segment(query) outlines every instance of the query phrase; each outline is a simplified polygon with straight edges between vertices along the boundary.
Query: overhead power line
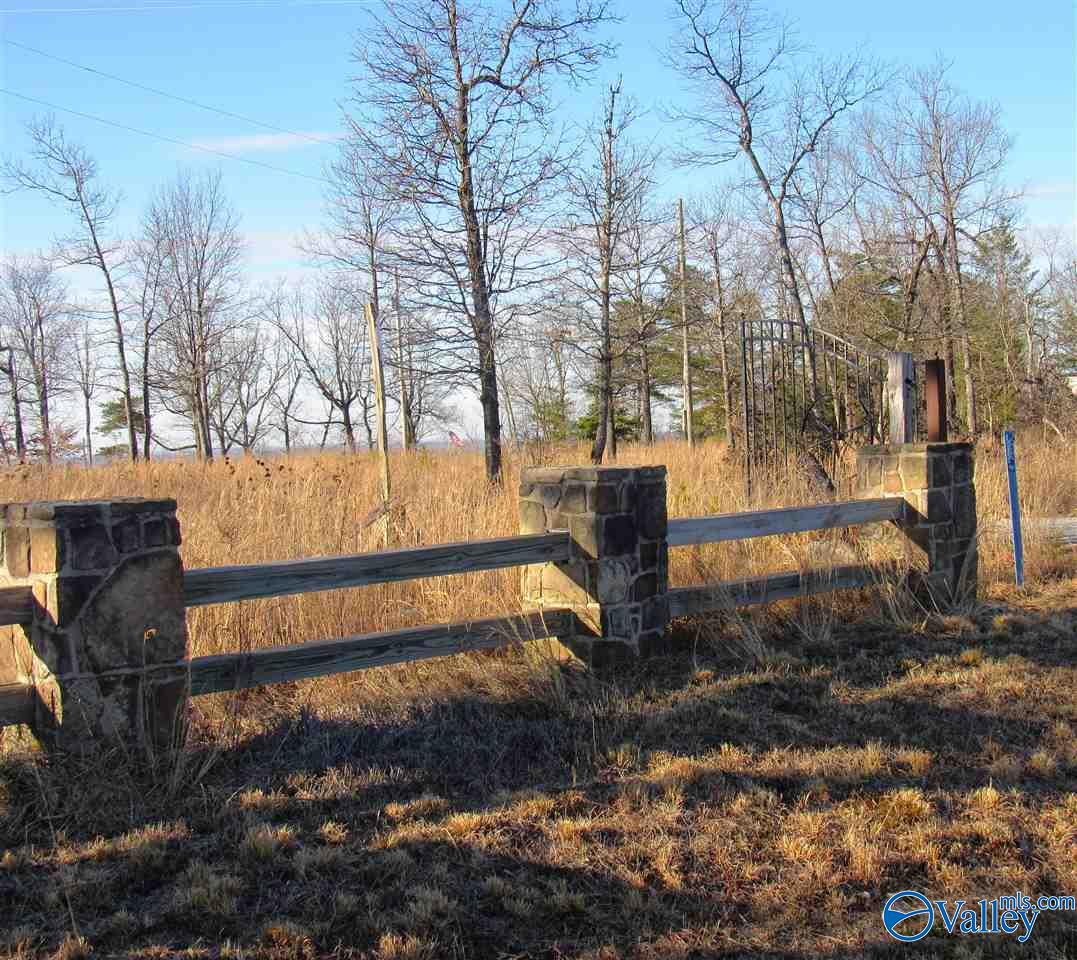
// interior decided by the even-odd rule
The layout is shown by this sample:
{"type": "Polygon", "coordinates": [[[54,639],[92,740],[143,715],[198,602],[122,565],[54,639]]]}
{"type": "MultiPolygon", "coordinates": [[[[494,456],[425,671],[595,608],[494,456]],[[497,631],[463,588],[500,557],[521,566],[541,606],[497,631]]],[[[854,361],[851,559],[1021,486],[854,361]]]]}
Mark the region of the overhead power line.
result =
{"type": "Polygon", "coordinates": [[[362,6],[369,5],[370,0],[282,0],[220,0],[210,0],[206,2],[183,3],[169,2],[131,6],[68,7],[0,9],[0,15],[55,14],[86,14],[138,12],[156,12],[176,10],[209,9],[220,7],[276,7],[281,8],[323,6],[362,6]]]}
{"type": "Polygon", "coordinates": [[[326,184],[331,184],[325,177],[307,174],[218,150],[212,148],[167,137],[104,118],[58,105],[14,91],[0,88],[0,93],[68,114],[76,116],[163,142],[274,171],[283,174],[326,184]]]}
{"type": "Polygon", "coordinates": [[[5,44],[104,78],[125,84],[131,87],[230,118],[322,145],[335,143],[330,139],[318,137],[281,127],[256,119],[225,110],[182,96],[178,95],[87,66],[10,39],[4,39],[5,44]]]}

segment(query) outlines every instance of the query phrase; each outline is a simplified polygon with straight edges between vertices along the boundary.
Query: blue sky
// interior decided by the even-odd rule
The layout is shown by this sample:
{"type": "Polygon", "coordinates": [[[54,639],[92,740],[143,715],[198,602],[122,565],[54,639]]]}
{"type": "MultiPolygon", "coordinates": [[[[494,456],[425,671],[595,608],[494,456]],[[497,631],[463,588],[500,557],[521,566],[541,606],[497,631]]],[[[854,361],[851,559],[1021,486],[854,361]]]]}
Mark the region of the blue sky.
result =
{"type": "MultiPolygon", "coordinates": [[[[370,14],[367,0],[292,3],[230,0],[0,0],[1,38],[315,138],[331,138],[339,127],[339,101],[348,94],[351,38],[370,14]]],[[[1070,224],[1074,221],[1075,115],[1074,7],[1071,0],[1039,0],[1032,12],[1027,4],[962,0],[908,0],[897,6],[841,0],[807,3],[778,0],[770,5],[796,17],[802,40],[822,51],[841,52],[862,44],[894,63],[927,63],[939,52],[953,60],[952,80],[973,95],[999,102],[1005,123],[1016,139],[1009,177],[1033,189],[1026,205],[1028,221],[1037,224],[1070,224]]],[[[132,229],[155,187],[182,166],[218,166],[251,241],[252,266],[259,274],[292,264],[291,238],[306,227],[316,227],[322,212],[321,183],[218,158],[56,111],[59,120],[97,156],[104,179],[125,192],[118,227],[132,229]]],[[[286,136],[113,82],[4,43],[0,47],[0,85],[7,90],[178,140],[202,145],[318,178],[333,146],[286,136]]],[[[626,88],[646,107],[677,99],[678,80],[660,64],[659,51],[670,28],[666,5],[621,1],[623,22],[611,28],[620,53],[602,72],[608,79],[623,71],[626,88]]],[[[61,222],[39,197],[3,197],[0,246],[22,250],[45,244],[61,222]]],[[[20,151],[23,121],[46,108],[0,93],[0,122],[4,154],[20,151]]],[[[698,191],[721,172],[672,172],[666,180],[669,193],[698,191]]],[[[581,121],[594,109],[601,87],[573,94],[566,108],[581,121]]],[[[674,137],[654,114],[645,124],[660,143],[674,137]]]]}
{"type": "MultiPolygon", "coordinates": [[[[318,182],[339,126],[339,103],[348,94],[352,39],[376,0],[39,0],[0,0],[0,38],[303,135],[284,135],[161,97],[57,62],[8,43],[0,43],[0,88],[172,139],[226,152],[302,175],[280,173],[160,141],[56,110],[57,119],[97,157],[103,180],[124,192],[116,230],[133,231],[155,188],[182,167],[219,167],[248,237],[251,275],[264,279],[302,268],[294,249],[294,237],[321,222],[323,184],[318,182]]],[[[842,53],[861,45],[897,65],[930,63],[939,53],[953,61],[952,82],[977,98],[998,101],[1006,128],[1016,137],[1008,179],[1027,188],[1026,223],[1072,227],[1075,219],[1075,12],[1073,0],[1039,0],[1034,4],[978,0],[906,0],[897,6],[852,0],[774,0],[769,6],[796,18],[801,41],[824,53],[842,53]]],[[[620,49],[615,60],[604,66],[599,81],[623,74],[625,89],[652,111],[639,132],[660,142],[674,142],[677,133],[663,125],[656,106],[678,97],[678,79],[661,64],[660,52],[671,29],[667,4],[620,0],[622,22],[609,28],[620,49]]],[[[0,251],[23,251],[46,246],[66,221],[40,197],[0,196],[0,251]]],[[[24,120],[48,108],[0,93],[0,132],[3,154],[17,154],[24,145],[24,120]]],[[[699,193],[724,173],[668,171],[664,181],[668,195],[699,193]]],[[[566,115],[583,122],[594,112],[602,91],[598,84],[567,99],[566,115]]]]}

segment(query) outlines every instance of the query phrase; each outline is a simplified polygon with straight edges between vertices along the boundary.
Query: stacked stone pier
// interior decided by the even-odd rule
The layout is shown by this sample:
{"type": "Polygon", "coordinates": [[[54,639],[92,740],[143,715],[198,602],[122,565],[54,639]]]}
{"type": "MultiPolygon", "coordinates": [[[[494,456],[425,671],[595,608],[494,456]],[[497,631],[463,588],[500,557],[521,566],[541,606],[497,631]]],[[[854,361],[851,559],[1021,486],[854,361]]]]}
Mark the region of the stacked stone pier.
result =
{"type": "Polygon", "coordinates": [[[66,750],[79,751],[114,744],[166,747],[182,738],[187,698],[187,632],[175,500],[120,499],[107,501],[20,503],[1,506],[2,562],[0,586],[30,586],[35,607],[30,624],[0,627],[0,682],[28,684],[34,689],[33,733],[41,742],[66,750]]]}
{"type": "Polygon", "coordinates": [[[524,606],[533,610],[569,608],[576,614],[576,631],[570,636],[560,638],[572,651],[593,665],[602,665],[630,655],[649,656],[662,649],[669,620],[666,470],[665,466],[627,467],[540,467],[523,469],[520,490],[520,533],[528,534],[567,531],[573,540],[572,557],[567,562],[532,565],[524,568],[522,584],[524,606]]]}
{"type": "Polygon", "coordinates": [[[973,446],[968,443],[929,442],[867,446],[857,451],[857,497],[862,498],[901,496],[906,502],[904,517],[898,524],[912,550],[912,559],[919,559],[926,570],[920,581],[938,606],[947,606],[974,595],[977,589],[976,529],[977,525],[973,446]]]}

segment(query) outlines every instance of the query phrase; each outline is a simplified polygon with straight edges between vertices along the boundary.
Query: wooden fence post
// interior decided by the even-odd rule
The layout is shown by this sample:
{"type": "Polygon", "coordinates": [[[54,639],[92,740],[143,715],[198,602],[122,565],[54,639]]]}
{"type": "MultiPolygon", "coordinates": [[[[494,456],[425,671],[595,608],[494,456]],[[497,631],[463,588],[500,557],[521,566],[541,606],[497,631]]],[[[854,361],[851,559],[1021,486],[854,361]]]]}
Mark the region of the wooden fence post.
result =
{"type": "Polygon", "coordinates": [[[946,442],[948,438],[948,430],[946,396],[946,376],[944,360],[936,358],[925,362],[925,381],[927,442],[946,442]]]}
{"type": "Polygon", "coordinates": [[[890,432],[889,443],[894,444],[914,443],[916,439],[916,405],[915,401],[916,379],[915,367],[912,354],[907,352],[893,352],[888,355],[888,375],[887,386],[890,410],[890,432]]]}
{"type": "Polygon", "coordinates": [[[585,660],[599,666],[631,655],[644,656],[661,651],[669,620],[666,468],[662,466],[628,468],[582,467],[525,468],[520,477],[520,532],[533,534],[567,530],[572,538],[572,556],[566,561],[532,565],[523,569],[522,584],[523,600],[526,610],[571,609],[575,615],[576,631],[559,639],[585,660]]]}
{"type": "Polygon", "coordinates": [[[144,746],[169,747],[183,739],[188,698],[187,631],[175,500],[127,500],[10,504],[0,508],[3,552],[0,586],[31,586],[35,602],[30,624],[0,628],[0,680],[32,686],[35,700],[30,729],[47,746],[85,753],[97,746],[121,744],[129,754],[144,746]]]}

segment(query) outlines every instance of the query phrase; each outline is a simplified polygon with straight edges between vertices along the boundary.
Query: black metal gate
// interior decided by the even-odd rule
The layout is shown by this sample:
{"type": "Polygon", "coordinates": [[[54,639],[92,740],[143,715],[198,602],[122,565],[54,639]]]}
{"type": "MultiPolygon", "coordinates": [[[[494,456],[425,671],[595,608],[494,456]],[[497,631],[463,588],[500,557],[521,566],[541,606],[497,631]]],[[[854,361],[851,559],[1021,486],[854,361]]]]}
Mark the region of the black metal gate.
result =
{"type": "Polygon", "coordinates": [[[753,472],[788,466],[791,459],[810,453],[831,475],[844,446],[887,442],[889,431],[887,401],[888,357],[870,353],[843,338],[814,326],[806,332],[796,322],[775,320],[742,320],[741,325],[741,393],[742,445],[750,492],[753,472]]]}

